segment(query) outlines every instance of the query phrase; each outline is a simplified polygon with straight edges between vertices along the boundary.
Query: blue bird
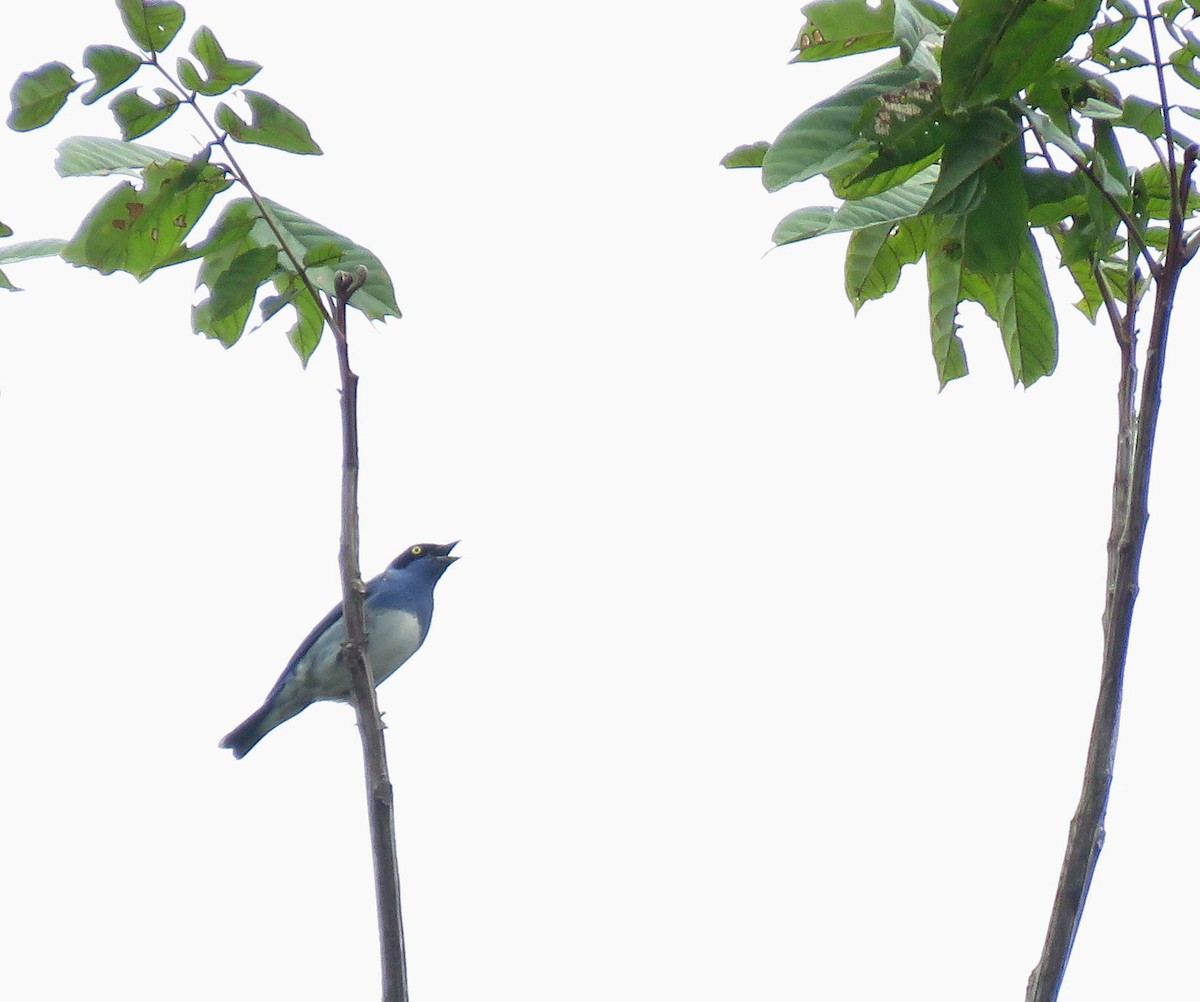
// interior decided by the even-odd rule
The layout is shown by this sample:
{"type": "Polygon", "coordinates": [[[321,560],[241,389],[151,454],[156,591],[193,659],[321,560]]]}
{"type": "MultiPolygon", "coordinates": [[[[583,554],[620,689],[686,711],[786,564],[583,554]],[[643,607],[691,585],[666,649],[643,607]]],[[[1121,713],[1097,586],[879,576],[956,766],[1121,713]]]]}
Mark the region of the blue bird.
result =
{"type": "MultiPolygon", "coordinates": [[[[434,588],[446,569],[458,558],[449,554],[457,542],[448,544],[419,544],[412,546],[394,560],[384,572],[368,582],[365,589],[365,619],[368,638],[367,657],[376,686],[390,676],[419,649],[428,632],[432,616],[434,588]]],[[[222,739],[219,747],[232,749],[235,758],[241,759],[270,731],[318,700],[352,701],[352,683],[339,654],[346,637],[341,604],[317,624],[298,648],[261,708],[222,739]]]]}

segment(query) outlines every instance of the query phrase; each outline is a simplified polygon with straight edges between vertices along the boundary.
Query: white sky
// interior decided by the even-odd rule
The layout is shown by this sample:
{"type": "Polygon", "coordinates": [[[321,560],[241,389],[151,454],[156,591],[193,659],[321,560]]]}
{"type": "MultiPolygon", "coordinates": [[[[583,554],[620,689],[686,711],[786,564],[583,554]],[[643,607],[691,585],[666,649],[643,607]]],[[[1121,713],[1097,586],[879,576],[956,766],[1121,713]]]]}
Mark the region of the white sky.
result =
{"type": "MultiPolygon", "coordinates": [[[[262,192],[369,245],[391,268],[405,320],[351,331],[362,396],[364,573],[373,574],[409,543],[462,538],[462,560],[443,579],[429,643],[381,692],[397,789],[405,915],[414,1002],[516,997],[531,1002],[1020,998],[1039,950],[1079,783],[1097,682],[1116,386],[1112,337],[1064,305],[1060,372],[1027,392],[1012,389],[997,333],[972,312],[965,335],[972,376],[937,394],[920,272],[855,320],[841,290],[842,237],[762,255],[776,219],[823,196],[815,185],[767,197],[753,172],[724,173],[716,161],[736,144],[774,136],[792,116],[874,62],[788,67],[800,6],[614,2],[588,15],[556,3],[361,4],[300,15],[293,3],[195,0],[183,34],[209,23],[229,54],[266,65],[255,84],[305,117],[326,157],[248,150],[243,160],[262,192]]],[[[301,637],[336,600],[339,435],[332,344],[302,372],[276,325],[228,352],[189,333],[190,267],[137,284],[48,262],[10,268],[25,293],[0,299],[0,458],[7,480],[0,546],[7,694],[0,706],[0,756],[6,764],[0,998],[162,1000],[377,999],[377,949],[358,739],[349,707],[315,706],[237,763],[215,742],[260,702],[301,637]]],[[[1196,295],[1188,280],[1176,312],[1109,832],[1062,1001],[1175,997],[1194,983],[1197,918],[1196,439],[1196,295]]],[[[74,103],[49,129],[3,137],[3,217],[21,238],[64,235],[112,182],[57,179],[53,147],[68,134],[116,134],[105,112],[74,103]]],[[[111,4],[74,1],[8,11],[0,79],[124,35],[111,4]]],[[[199,130],[182,115],[147,142],[186,150],[199,130]]]]}

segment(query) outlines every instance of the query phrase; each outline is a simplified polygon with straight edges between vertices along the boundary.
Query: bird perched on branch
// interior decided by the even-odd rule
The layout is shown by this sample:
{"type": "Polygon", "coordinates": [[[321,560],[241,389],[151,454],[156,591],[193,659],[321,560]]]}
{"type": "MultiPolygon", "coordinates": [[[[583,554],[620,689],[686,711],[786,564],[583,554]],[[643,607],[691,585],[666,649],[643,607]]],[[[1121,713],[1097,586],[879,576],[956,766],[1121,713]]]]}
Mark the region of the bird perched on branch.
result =
{"type": "MultiPolygon", "coordinates": [[[[433,590],[444,572],[457,557],[449,555],[455,544],[416,544],[396,558],[383,573],[366,583],[364,605],[367,637],[367,658],[376,686],[391,675],[419,649],[428,632],[433,611],[433,590]]],[[[241,759],[270,731],[314,703],[321,700],[352,701],[352,683],[340,651],[347,638],[341,604],[317,624],[297,649],[261,708],[222,739],[219,747],[232,749],[235,758],[241,759]]]]}

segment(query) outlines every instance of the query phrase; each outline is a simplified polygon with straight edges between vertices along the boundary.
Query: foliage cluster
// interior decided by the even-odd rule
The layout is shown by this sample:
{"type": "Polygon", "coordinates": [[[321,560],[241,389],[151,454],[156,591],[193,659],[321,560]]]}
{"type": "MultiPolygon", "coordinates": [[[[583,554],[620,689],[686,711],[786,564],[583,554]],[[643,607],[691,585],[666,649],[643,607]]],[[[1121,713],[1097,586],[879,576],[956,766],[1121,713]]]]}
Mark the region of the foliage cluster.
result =
{"type": "MultiPolygon", "coordinates": [[[[1200,86],[1200,40],[1191,29],[1200,0],[1170,0],[1141,12],[1128,0],[964,0],[954,12],[932,0],[820,0],[804,8],[806,19],[795,45],[795,62],[810,62],[893,48],[898,55],[797,116],[775,139],[736,148],[721,161],[728,168],[758,168],[769,192],[823,174],[841,204],[803,208],[782,218],[772,237],[778,246],[837,232],[851,233],[845,264],[845,292],[855,309],[894,290],[903,268],[925,259],[933,355],[941,385],[968,372],[957,315],[964,301],[978,302],[1000,330],[1014,380],[1027,386],[1055,369],[1057,358],[1057,320],[1046,282],[1043,249],[1053,247],[1081,293],[1077,306],[1093,323],[1100,311],[1133,310],[1147,289],[1146,276],[1158,276],[1171,235],[1169,219],[1173,205],[1189,220],[1200,206],[1189,181],[1180,192],[1177,156],[1192,143],[1172,123],[1173,112],[1200,119],[1200,109],[1168,102],[1165,88],[1152,99],[1122,92],[1117,81],[1166,68],[1191,87],[1200,86]],[[1128,167],[1121,133],[1143,136],[1154,152],[1145,168],[1128,167]],[[1153,47],[1150,56],[1124,45],[1138,25],[1153,47]],[[1159,34],[1145,30],[1154,20],[1176,47],[1167,54],[1159,52],[1159,34]],[[1034,239],[1035,229],[1048,234],[1049,242],[1034,239]]],[[[1188,260],[1197,248],[1196,230],[1180,234],[1188,260]]]]}
{"type": "MultiPolygon", "coordinates": [[[[373,320],[400,315],[390,278],[375,254],[327,227],[257,193],[236,161],[235,144],[255,144],[295,154],[318,155],[322,152],[303,120],[266,93],[244,88],[262,69],[256,62],[228,57],[211,30],[202,26],[192,35],[188,56],[178,56],[172,74],[162,58],[186,20],[183,6],[171,0],[116,0],[125,28],[138,52],[115,45],[91,45],[83,53],[82,63],[93,76],[81,102],[89,106],[145,72],[157,74],[167,85],[156,87],[151,101],[135,85],[122,90],[107,103],[122,138],[72,137],[59,144],[56,170],[64,177],[131,175],[138,182],[122,181],[98,202],[69,240],[43,239],[0,246],[0,264],[58,255],[73,264],[108,274],[123,270],[141,281],[163,268],[198,260],[198,281],[208,295],[192,309],[192,329],[230,347],[241,338],[257,303],[263,323],[287,307],[295,316],[286,336],[303,361],[309,360],[331,318],[330,305],[321,298],[335,295],[335,273],[367,268],[367,279],[349,303],[373,320]],[[135,142],[163,124],[185,105],[193,110],[212,139],[189,157],[135,142]],[[226,200],[205,236],[189,245],[186,241],[216,198],[236,185],[244,195],[226,200]],[[250,111],[249,122],[225,102],[210,103],[236,86],[250,111]]],[[[55,61],[19,76],[12,90],[8,126],[20,132],[47,125],[82,85],[69,65],[55,61]]],[[[0,288],[15,288],[0,270],[0,288]]],[[[0,223],[0,237],[13,231],[0,223]]]]}

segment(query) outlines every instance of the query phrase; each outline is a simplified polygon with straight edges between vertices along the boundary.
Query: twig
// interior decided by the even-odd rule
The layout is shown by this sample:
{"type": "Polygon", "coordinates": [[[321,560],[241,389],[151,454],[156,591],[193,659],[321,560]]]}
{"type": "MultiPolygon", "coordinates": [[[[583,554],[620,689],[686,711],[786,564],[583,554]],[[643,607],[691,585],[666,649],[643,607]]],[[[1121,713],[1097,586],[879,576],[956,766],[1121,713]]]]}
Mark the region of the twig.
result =
{"type": "Polygon", "coordinates": [[[264,221],[278,242],[281,251],[286,257],[319,309],[326,324],[333,328],[333,317],[308,275],[303,263],[295,256],[270,213],[264,201],[251,184],[247,175],[238,162],[227,141],[227,135],[216,128],[196,102],[194,94],[189,92],[160,65],[155,52],[148,62],[155,67],[181,96],[181,102],[190,105],[213,137],[213,142],[221,148],[238,183],[242,185],[254,203],[264,221]]]}
{"type": "Polygon", "coordinates": [[[389,778],[381,717],[377,703],[375,685],[366,656],[364,590],[359,567],[357,389],[358,377],[350,368],[346,330],[347,301],[367,281],[367,269],[360,265],[355,275],[340,271],[335,274],[332,324],[340,371],[343,444],[341,572],[347,640],[342,652],[353,683],[354,701],[363,747],[376,890],[384,1002],[408,1002],[408,989],[395,834],[393,787],[389,778]]]}

